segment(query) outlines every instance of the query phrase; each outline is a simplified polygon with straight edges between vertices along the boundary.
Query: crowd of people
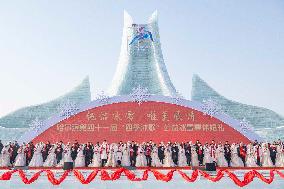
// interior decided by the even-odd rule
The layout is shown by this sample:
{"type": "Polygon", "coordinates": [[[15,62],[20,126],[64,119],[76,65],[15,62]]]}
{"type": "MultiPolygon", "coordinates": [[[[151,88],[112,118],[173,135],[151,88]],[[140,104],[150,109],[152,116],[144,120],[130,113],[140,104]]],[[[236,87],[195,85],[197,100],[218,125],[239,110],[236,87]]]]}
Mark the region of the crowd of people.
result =
{"type": "Polygon", "coordinates": [[[33,142],[20,145],[15,141],[4,146],[0,140],[0,167],[9,167],[13,166],[18,167],[24,166],[35,167],[63,167],[65,162],[73,162],[75,167],[117,167],[122,166],[145,167],[171,167],[202,166],[208,163],[215,163],[219,167],[284,167],[284,153],[283,142],[279,140],[272,143],[260,143],[255,141],[248,144],[238,143],[234,143],[230,144],[226,141],[225,143],[217,143],[213,140],[209,143],[201,144],[198,140],[194,143],[190,142],[181,143],[175,142],[169,142],[165,143],[161,142],[157,144],[152,141],[140,143],[134,141],[130,142],[108,143],[105,139],[102,143],[98,142],[94,144],[90,142],[81,145],[77,140],[72,145],[71,143],[63,144],[62,141],[52,144],[50,142],[33,144],[33,142]]]}

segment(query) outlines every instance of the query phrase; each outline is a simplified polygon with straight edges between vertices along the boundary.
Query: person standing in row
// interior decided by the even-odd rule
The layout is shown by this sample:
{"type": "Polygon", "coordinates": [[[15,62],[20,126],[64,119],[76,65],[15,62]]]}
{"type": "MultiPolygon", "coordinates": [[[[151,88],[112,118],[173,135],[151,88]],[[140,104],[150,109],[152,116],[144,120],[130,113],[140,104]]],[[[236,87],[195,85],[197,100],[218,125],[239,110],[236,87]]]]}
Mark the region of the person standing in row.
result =
{"type": "Polygon", "coordinates": [[[165,152],[165,148],[163,143],[162,141],[159,145],[158,150],[158,157],[161,163],[164,164],[165,152]]]}
{"type": "Polygon", "coordinates": [[[100,151],[101,157],[101,161],[102,165],[100,166],[104,167],[107,162],[108,158],[109,151],[109,147],[107,142],[108,141],[104,140],[101,146],[100,151]]]}
{"type": "Polygon", "coordinates": [[[62,142],[59,142],[57,145],[55,152],[57,161],[57,165],[62,159],[63,151],[63,147],[62,142]]]}
{"type": "Polygon", "coordinates": [[[230,143],[229,145],[228,141],[226,141],[224,147],[224,155],[226,160],[228,164],[228,166],[230,166],[231,160],[231,152],[230,143]]]}
{"type": "Polygon", "coordinates": [[[130,156],[130,160],[131,166],[135,166],[136,164],[136,160],[138,149],[138,148],[134,141],[132,141],[130,147],[129,145],[130,156]]]}
{"type": "Polygon", "coordinates": [[[146,155],[147,166],[151,166],[151,158],[152,146],[148,143],[147,142],[145,149],[145,157],[146,155]]]}
{"type": "Polygon", "coordinates": [[[0,141],[0,154],[4,146],[1,140],[0,141]]]}
{"type": "Polygon", "coordinates": [[[188,167],[191,163],[191,142],[188,142],[185,146],[185,154],[187,162],[188,167]]]}
{"type": "Polygon", "coordinates": [[[0,156],[0,167],[15,166],[24,166],[29,165],[32,167],[44,166],[45,167],[62,167],[65,162],[74,162],[72,153],[72,149],[79,145],[79,147],[76,153],[75,164],[76,167],[102,167],[102,162],[101,158],[105,158],[107,161],[103,166],[113,167],[126,166],[130,165],[140,167],[148,166],[149,167],[166,167],[203,166],[207,163],[216,162],[218,167],[225,167],[229,166],[234,167],[254,167],[259,166],[257,161],[260,161],[260,166],[265,167],[284,167],[284,151],[282,142],[264,143],[250,143],[246,145],[239,143],[233,143],[231,146],[227,141],[224,145],[220,142],[217,146],[214,140],[209,144],[202,145],[198,140],[194,145],[190,142],[187,143],[169,142],[165,145],[162,141],[158,147],[153,141],[140,143],[132,142],[123,143],[122,141],[109,145],[105,140],[102,144],[98,143],[94,146],[91,142],[84,144],[76,144],[71,145],[69,141],[65,146],[62,142],[57,142],[49,147],[50,143],[39,142],[34,150],[32,142],[20,146],[16,154],[15,162],[11,165],[13,149],[17,145],[10,143],[4,147],[0,156]],[[48,148],[50,149],[47,158],[43,159],[48,148]],[[245,156],[245,166],[242,159],[245,156]],[[31,159],[26,162],[25,159],[31,159]]]}

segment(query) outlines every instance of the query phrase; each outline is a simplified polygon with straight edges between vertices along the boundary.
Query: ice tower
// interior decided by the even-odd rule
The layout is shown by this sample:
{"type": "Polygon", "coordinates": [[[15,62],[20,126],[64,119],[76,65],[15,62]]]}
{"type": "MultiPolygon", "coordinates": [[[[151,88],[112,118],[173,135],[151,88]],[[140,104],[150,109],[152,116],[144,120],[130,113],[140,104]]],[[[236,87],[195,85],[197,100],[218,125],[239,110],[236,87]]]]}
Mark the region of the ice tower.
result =
{"type": "Polygon", "coordinates": [[[137,87],[139,85],[148,89],[149,93],[168,96],[172,96],[176,94],[176,90],[171,81],[165,65],[162,53],[159,32],[157,16],[157,11],[154,12],[149,19],[147,24],[136,24],[128,13],[124,10],[124,23],[121,50],[118,65],[109,91],[110,95],[126,95],[131,93],[133,88],[137,87]]]}

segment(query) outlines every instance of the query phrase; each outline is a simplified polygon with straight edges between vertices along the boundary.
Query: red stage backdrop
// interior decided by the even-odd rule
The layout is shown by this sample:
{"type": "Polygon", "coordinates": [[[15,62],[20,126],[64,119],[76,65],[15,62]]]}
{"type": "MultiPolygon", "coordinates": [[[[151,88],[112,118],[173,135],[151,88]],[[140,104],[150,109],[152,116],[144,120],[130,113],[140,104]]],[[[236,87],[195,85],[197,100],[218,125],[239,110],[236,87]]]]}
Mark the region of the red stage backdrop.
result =
{"type": "Polygon", "coordinates": [[[165,141],[163,142],[176,141],[182,142],[199,140],[203,143],[207,141],[210,142],[213,138],[215,141],[244,142],[249,142],[249,139],[244,136],[239,132],[217,119],[211,117],[193,109],[173,104],[161,102],[143,102],[140,106],[135,102],[123,102],[121,103],[116,103],[99,107],[93,108],[77,114],[54,125],[33,139],[34,142],[47,141],[56,142],[61,140],[64,142],[72,142],[76,139],[80,142],[94,142],[101,141],[105,139],[110,142],[129,141],[135,140],[139,142],[152,140],[156,142],[165,141]]]}

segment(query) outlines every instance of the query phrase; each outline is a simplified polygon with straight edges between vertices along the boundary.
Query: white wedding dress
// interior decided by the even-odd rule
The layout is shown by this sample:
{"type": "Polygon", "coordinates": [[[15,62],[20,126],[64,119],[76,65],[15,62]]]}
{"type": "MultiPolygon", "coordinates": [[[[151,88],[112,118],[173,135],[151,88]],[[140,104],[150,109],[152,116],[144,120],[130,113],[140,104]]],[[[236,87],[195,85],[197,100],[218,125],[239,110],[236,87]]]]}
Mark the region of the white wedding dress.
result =
{"type": "Polygon", "coordinates": [[[194,166],[199,166],[198,153],[197,155],[196,149],[193,145],[191,148],[191,166],[196,167],[194,166]]]}
{"type": "Polygon", "coordinates": [[[253,146],[249,144],[248,146],[247,144],[247,151],[246,162],[246,166],[249,167],[258,167],[257,162],[256,164],[257,159],[256,152],[255,154],[254,148],[253,146]]]}
{"type": "Polygon", "coordinates": [[[38,145],[37,144],[32,158],[29,164],[29,167],[42,167],[43,165],[43,160],[42,153],[43,145],[39,144],[38,145]]]}
{"type": "Polygon", "coordinates": [[[114,146],[113,144],[110,148],[110,153],[109,153],[107,161],[105,165],[107,167],[116,167],[116,164],[117,166],[115,155],[114,146]]]}
{"type": "Polygon", "coordinates": [[[153,149],[151,153],[151,160],[152,158],[151,165],[153,167],[162,167],[162,163],[160,161],[158,157],[158,148],[157,147],[153,147],[153,149]]]}
{"type": "Polygon", "coordinates": [[[3,148],[1,152],[0,159],[0,167],[7,167],[11,166],[10,160],[9,147],[10,146],[7,146],[3,148]]]}
{"type": "Polygon", "coordinates": [[[105,160],[106,159],[107,161],[110,149],[108,148],[110,148],[108,144],[104,142],[104,144],[103,142],[100,148],[101,155],[100,153],[101,157],[100,156],[101,160],[105,160]]]}
{"type": "Polygon", "coordinates": [[[119,161],[120,161],[120,165],[121,165],[123,153],[122,152],[122,146],[118,146],[116,145],[114,149],[115,159],[115,160],[117,164],[118,165],[119,165],[119,161]]]}
{"type": "Polygon", "coordinates": [[[147,166],[146,158],[144,153],[144,149],[142,147],[138,147],[138,154],[136,159],[136,163],[135,166],[138,167],[143,167],[147,166]]]}
{"type": "Polygon", "coordinates": [[[78,151],[77,156],[75,160],[75,164],[74,167],[85,167],[86,166],[85,163],[85,156],[83,152],[83,149],[82,148],[78,148],[77,153],[78,151]]]}
{"type": "Polygon", "coordinates": [[[277,148],[276,162],[275,165],[277,167],[284,167],[284,156],[283,147],[282,145],[278,145],[277,148]]]}
{"type": "Polygon", "coordinates": [[[244,167],[243,161],[242,160],[238,155],[237,146],[233,144],[231,147],[231,167],[244,167]]]}
{"type": "Polygon", "coordinates": [[[187,166],[187,160],[185,154],[185,152],[184,147],[183,149],[180,145],[179,147],[178,158],[178,165],[179,167],[183,167],[187,166]]]}
{"type": "Polygon", "coordinates": [[[57,163],[56,155],[55,152],[56,148],[55,146],[51,148],[48,153],[49,153],[48,156],[43,165],[43,167],[56,167],[57,163]]]}
{"type": "Polygon", "coordinates": [[[270,154],[270,152],[268,148],[267,147],[263,147],[265,148],[262,148],[262,167],[274,167],[274,166],[271,159],[270,154]]]}
{"type": "Polygon", "coordinates": [[[217,166],[220,167],[228,167],[228,163],[225,158],[224,153],[224,147],[222,145],[218,145],[218,146],[216,150],[217,166]]]}
{"type": "Polygon", "coordinates": [[[170,148],[171,147],[167,147],[164,152],[165,155],[163,167],[174,167],[174,163],[172,159],[172,152],[170,148]]]}
{"type": "Polygon", "coordinates": [[[64,163],[67,162],[73,162],[71,155],[71,148],[68,146],[66,146],[63,152],[63,157],[61,161],[60,161],[56,167],[63,167],[64,163]]]}
{"type": "Polygon", "coordinates": [[[210,154],[211,152],[209,147],[208,146],[204,146],[203,150],[204,148],[204,152],[203,165],[205,165],[207,163],[213,163],[213,159],[210,154]]]}
{"type": "Polygon", "coordinates": [[[130,156],[129,147],[128,149],[127,145],[125,145],[123,146],[122,155],[123,153],[122,158],[122,163],[121,161],[122,165],[123,166],[130,166],[131,162],[130,164],[130,156]]]}
{"type": "Polygon", "coordinates": [[[96,145],[95,147],[94,145],[94,153],[93,157],[92,162],[89,166],[90,167],[101,167],[101,160],[100,147],[96,145]]]}
{"type": "Polygon", "coordinates": [[[26,154],[25,154],[23,146],[21,146],[18,150],[17,152],[18,154],[16,157],[14,166],[17,167],[21,167],[26,166],[26,154]]]}

